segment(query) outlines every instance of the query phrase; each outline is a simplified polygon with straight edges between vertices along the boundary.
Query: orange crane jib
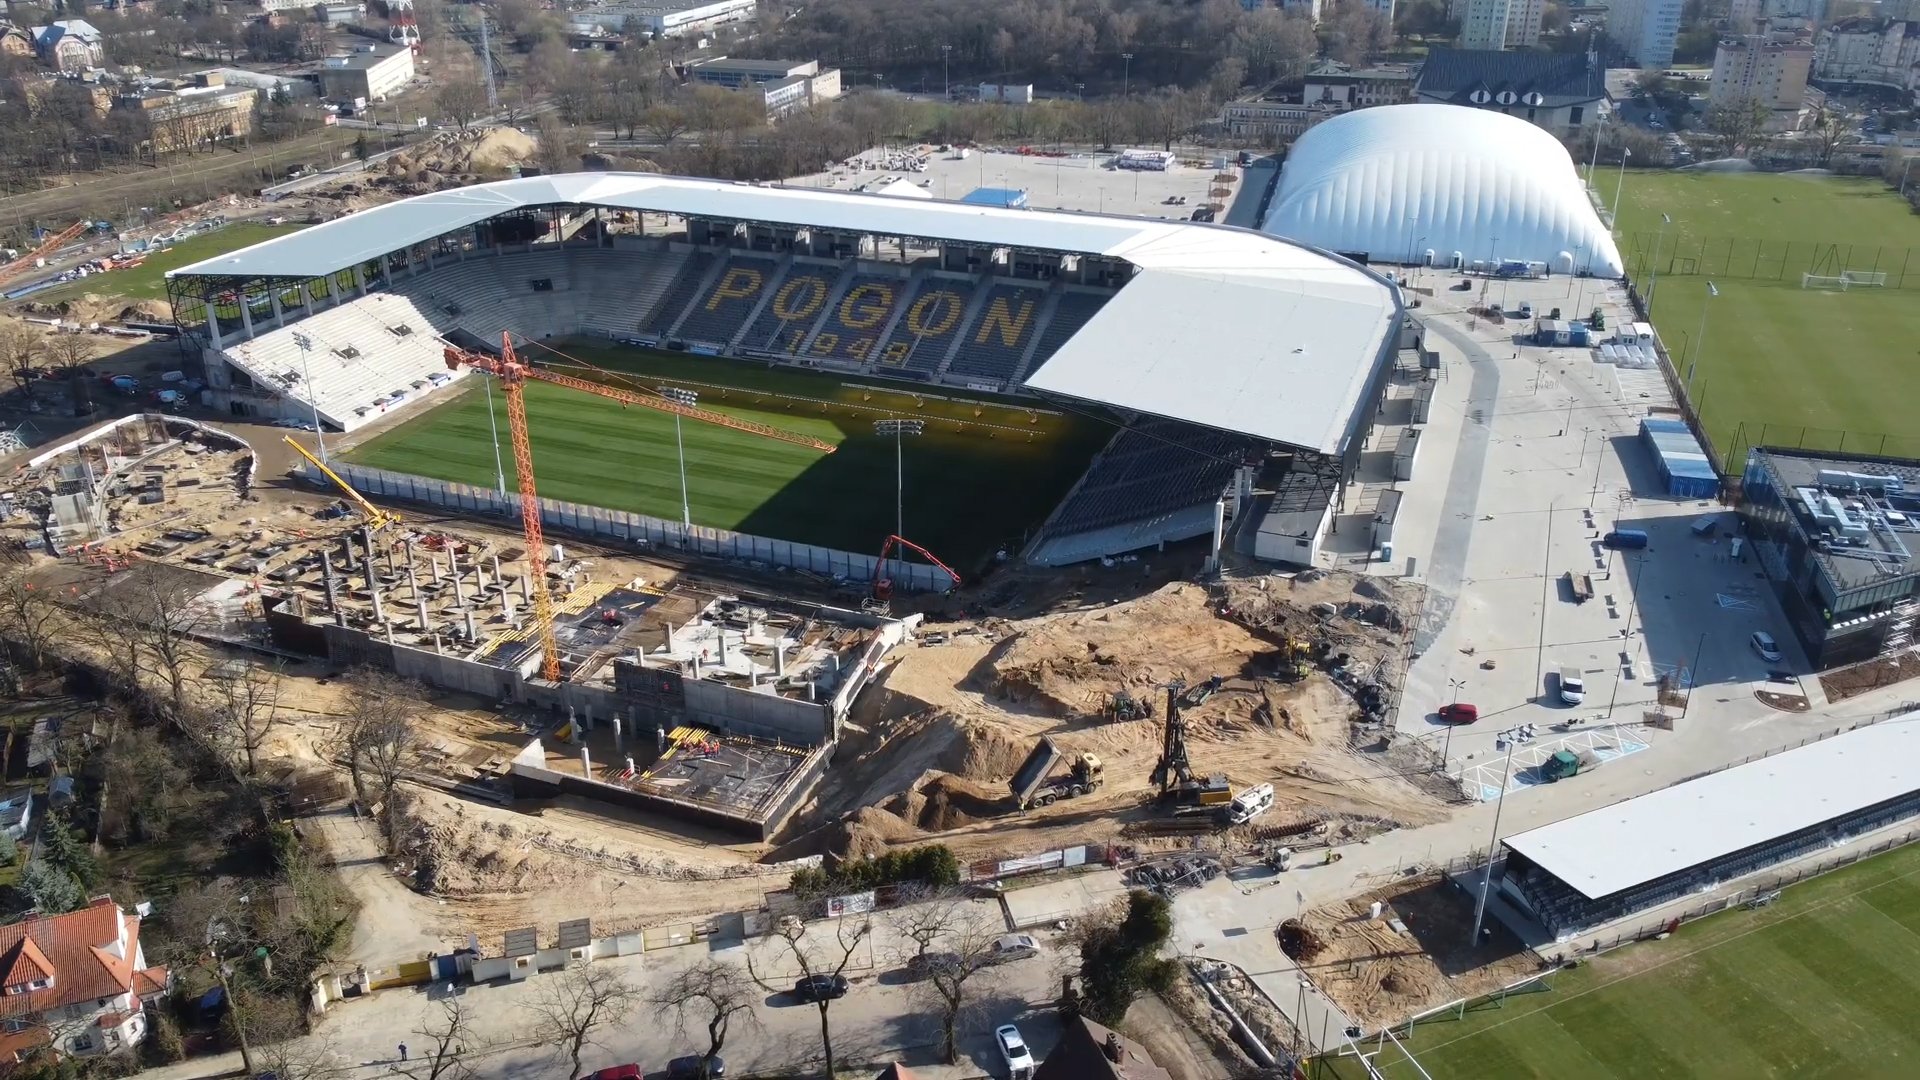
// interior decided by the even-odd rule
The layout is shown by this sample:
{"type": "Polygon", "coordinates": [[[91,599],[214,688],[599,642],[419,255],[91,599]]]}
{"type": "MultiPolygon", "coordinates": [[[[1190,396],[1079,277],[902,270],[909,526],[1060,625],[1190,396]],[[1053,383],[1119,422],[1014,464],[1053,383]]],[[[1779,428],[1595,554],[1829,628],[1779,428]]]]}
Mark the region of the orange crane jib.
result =
{"type": "Polygon", "coordinates": [[[91,226],[88,220],[80,220],[58,234],[52,235],[31,251],[0,267],[0,284],[4,284],[33,268],[35,261],[43,256],[51,255],[86,231],[91,226]]]}
{"type": "Polygon", "coordinates": [[[837,450],[836,445],[791,431],[677,403],[660,396],[642,395],[596,382],[532,367],[518,362],[470,353],[450,347],[446,351],[447,365],[454,370],[465,365],[499,377],[502,381],[531,379],[566,387],[610,399],[626,405],[643,407],[800,446],[831,454],[837,450]]]}

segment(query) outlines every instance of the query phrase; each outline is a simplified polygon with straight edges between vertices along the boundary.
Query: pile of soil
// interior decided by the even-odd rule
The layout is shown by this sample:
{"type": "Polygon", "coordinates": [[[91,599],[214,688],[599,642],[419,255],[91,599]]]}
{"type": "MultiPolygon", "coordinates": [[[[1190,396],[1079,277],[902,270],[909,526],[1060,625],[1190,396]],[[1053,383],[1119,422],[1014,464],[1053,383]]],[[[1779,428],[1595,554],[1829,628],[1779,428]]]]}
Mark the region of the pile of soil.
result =
{"type": "Polygon", "coordinates": [[[883,804],[883,809],[919,829],[929,832],[938,832],[963,827],[997,816],[1013,808],[1005,787],[981,785],[951,773],[929,772],[914,788],[900,793],[883,804]]]}
{"type": "Polygon", "coordinates": [[[1277,932],[1281,950],[1289,957],[1301,963],[1310,961],[1324,951],[1325,943],[1308,927],[1298,919],[1289,919],[1280,924],[1277,932]]]}
{"type": "Polygon", "coordinates": [[[523,842],[511,823],[468,820],[457,808],[446,814],[436,812],[423,800],[402,798],[392,812],[401,817],[399,850],[392,861],[395,871],[411,877],[414,889],[431,896],[464,897],[562,887],[581,875],[581,869],[564,860],[552,858],[523,842]]]}

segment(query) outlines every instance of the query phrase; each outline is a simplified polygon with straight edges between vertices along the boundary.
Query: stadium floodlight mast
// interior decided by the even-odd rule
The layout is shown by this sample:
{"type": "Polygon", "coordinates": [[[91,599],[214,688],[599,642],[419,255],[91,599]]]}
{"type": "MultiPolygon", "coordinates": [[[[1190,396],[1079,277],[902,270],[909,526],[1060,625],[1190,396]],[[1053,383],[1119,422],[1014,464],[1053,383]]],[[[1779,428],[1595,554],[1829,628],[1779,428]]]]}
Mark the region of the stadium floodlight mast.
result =
{"type": "Polygon", "coordinates": [[[492,378],[483,376],[482,380],[486,395],[490,432],[496,465],[496,489],[504,496],[506,491],[502,455],[495,416],[493,400],[491,392],[492,378]]]}
{"type": "Polygon", "coordinates": [[[1617,225],[1619,205],[1624,185],[1624,172],[1631,155],[1630,148],[1622,146],[1622,157],[1611,215],[1613,224],[1617,225]]]}
{"type": "MultiPolygon", "coordinates": [[[[683,527],[691,529],[690,505],[680,415],[677,411],[675,415],[676,445],[682,496],[683,527]]],[[[692,409],[697,403],[698,397],[697,392],[678,387],[661,386],[656,389],[666,400],[692,409]]]]}
{"type": "Polygon", "coordinates": [[[1123,52],[1123,97],[1130,97],[1130,64],[1135,54],[1131,52],[1123,52]]]}
{"type": "Polygon", "coordinates": [[[892,435],[896,443],[896,536],[904,537],[904,500],[903,441],[905,436],[921,436],[924,432],[924,420],[899,418],[874,421],[874,428],[877,435],[883,436],[892,435]]]}
{"type": "Polygon", "coordinates": [[[1476,946],[1479,940],[1489,893],[1500,822],[1506,792],[1510,782],[1512,755],[1518,743],[1519,729],[1509,729],[1496,735],[1496,747],[1504,741],[1506,753],[1500,792],[1497,801],[1487,853],[1487,861],[1485,866],[1468,944],[1469,949],[1476,946]]]}
{"type": "Polygon", "coordinates": [[[317,405],[317,397],[311,377],[308,356],[313,344],[312,339],[302,332],[294,331],[291,336],[301,355],[305,388],[312,414],[315,435],[322,463],[328,463],[328,454],[324,439],[324,433],[317,405]]]}
{"type": "Polygon", "coordinates": [[[953,48],[951,44],[943,44],[941,48],[943,59],[943,98],[947,101],[951,102],[950,71],[950,57],[953,48]]]}
{"type": "Polygon", "coordinates": [[[1665,230],[1672,223],[1669,215],[1663,212],[1661,216],[1662,224],[1656,238],[1656,246],[1653,253],[1651,276],[1646,298],[1647,318],[1651,319],[1657,290],[1659,258],[1665,230]]]}
{"type": "Polygon", "coordinates": [[[1709,280],[1706,284],[1707,294],[1702,303],[1702,316],[1698,334],[1693,344],[1692,358],[1688,365],[1687,378],[1687,385],[1690,390],[1697,363],[1703,352],[1707,321],[1711,300],[1718,297],[1719,293],[1714,283],[1709,280]]]}

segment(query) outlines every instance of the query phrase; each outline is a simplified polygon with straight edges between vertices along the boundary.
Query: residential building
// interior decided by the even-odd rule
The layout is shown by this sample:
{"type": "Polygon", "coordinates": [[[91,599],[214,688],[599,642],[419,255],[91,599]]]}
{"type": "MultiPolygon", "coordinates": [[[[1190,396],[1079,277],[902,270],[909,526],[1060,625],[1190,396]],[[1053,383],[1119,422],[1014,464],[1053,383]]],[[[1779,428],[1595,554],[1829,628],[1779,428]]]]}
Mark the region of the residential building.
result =
{"type": "Polygon", "coordinates": [[[100,896],[78,911],[52,916],[33,914],[0,930],[0,1062],[16,1063],[45,1050],[63,1056],[92,1056],[132,1048],[145,1039],[147,1028],[144,1006],[166,995],[171,976],[165,967],[148,967],[140,941],[140,916],[120,909],[110,897],[100,896]]]}
{"type": "Polygon", "coordinates": [[[220,67],[194,73],[190,76],[199,86],[215,85],[211,80],[217,79],[227,87],[246,87],[267,95],[281,94],[294,99],[313,98],[319,89],[311,79],[229,67],[220,67]]]}
{"type": "Polygon", "coordinates": [[[410,48],[363,42],[352,53],[327,57],[319,70],[323,96],[332,99],[350,100],[364,97],[369,102],[382,100],[406,86],[415,74],[414,55],[410,48]]]}
{"type": "Polygon", "coordinates": [[[28,58],[36,54],[34,38],[26,29],[19,27],[4,19],[0,19],[0,57],[28,58]]]}
{"type": "Polygon", "coordinates": [[[1081,1017],[1073,1017],[1064,1024],[1059,1040],[1033,1074],[1033,1080],[1173,1080],[1173,1074],[1156,1064],[1141,1044],[1102,1025],[1081,1017]]]}
{"type": "Polygon", "coordinates": [[[753,92],[763,96],[767,115],[776,116],[838,97],[842,91],[840,70],[831,68],[822,70],[817,61],[731,59],[723,56],[690,62],[684,69],[684,77],[691,83],[753,92]]]}
{"type": "Polygon", "coordinates": [[[1257,140],[1274,145],[1287,144],[1318,123],[1356,109],[1412,102],[1416,69],[1409,65],[1385,65],[1356,71],[1338,63],[1327,63],[1311,71],[1305,78],[1300,99],[1278,96],[1253,98],[1227,103],[1222,118],[1228,134],[1242,140],[1257,140]]]}
{"type": "Polygon", "coordinates": [[[1815,43],[1812,69],[1813,77],[1824,81],[1869,83],[1909,90],[1920,89],[1920,20],[1911,21],[1860,17],[1840,20],[1821,32],[1815,43]]]}
{"type": "Polygon", "coordinates": [[[146,117],[149,125],[148,143],[153,153],[168,153],[244,136],[251,132],[259,91],[248,86],[226,87],[218,75],[203,76],[203,85],[185,87],[175,90],[148,90],[120,96],[114,104],[118,108],[138,111],[146,117]]]}
{"type": "Polygon", "coordinates": [[[1827,20],[1828,0],[1731,0],[1729,24],[1736,34],[1752,33],[1757,29],[1761,20],[1766,20],[1774,30],[1791,29],[1817,30],[1827,20]]]}
{"type": "Polygon", "coordinates": [[[1787,623],[1816,669],[1873,658],[1903,639],[1910,644],[1920,610],[1920,531],[1920,461],[1758,446],[1747,453],[1739,508],[1751,552],[1778,597],[1787,623]]]}
{"type": "Polygon", "coordinates": [[[1433,48],[1413,88],[1416,101],[1467,106],[1517,116],[1562,138],[1600,122],[1609,110],[1605,72],[1596,53],[1556,53],[1433,48]]]}
{"type": "Polygon", "coordinates": [[[255,0],[256,5],[264,13],[300,11],[310,11],[313,6],[313,0],[255,0]]]}
{"type": "Polygon", "coordinates": [[[570,18],[573,25],[597,25],[613,31],[631,30],[657,37],[703,31],[731,23],[751,20],[756,14],[757,0],[630,0],[572,13],[570,18]]]}
{"type": "Polygon", "coordinates": [[[319,22],[332,25],[348,25],[358,23],[365,14],[365,5],[358,0],[322,0],[322,2],[308,5],[319,22]]]}
{"type": "Polygon", "coordinates": [[[1807,106],[1808,78],[1814,54],[1813,42],[1797,37],[1784,40],[1767,32],[1767,20],[1759,21],[1760,32],[1722,40],[1717,45],[1709,96],[1711,107],[1733,106],[1748,99],[1760,103],[1769,111],[1765,130],[1776,132],[1796,130],[1807,106]]]}
{"type": "Polygon", "coordinates": [[[1538,46],[1545,0],[1463,0],[1459,48],[1480,50],[1529,49],[1538,46]]]}
{"type": "Polygon", "coordinates": [[[1616,0],[1608,10],[1607,33],[1624,54],[1644,69],[1664,69],[1672,64],[1685,0],[1616,0]]]}
{"type": "Polygon", "coordinates": [[[99,30],[85,20],[74,19],[56,21],[46,26],[33,28],[34,47],[43,62],[61,72],[77,72],[105,66],[106,58],[103,38],[99,30]]]}
{"type": "Polygon", "coordinates": [[[1324,9],[1328,4],[1328,0],[1275,0],[1275,5],[1287,13],[1305,16],[1317,24],[1323,16],[1324,9]]]}

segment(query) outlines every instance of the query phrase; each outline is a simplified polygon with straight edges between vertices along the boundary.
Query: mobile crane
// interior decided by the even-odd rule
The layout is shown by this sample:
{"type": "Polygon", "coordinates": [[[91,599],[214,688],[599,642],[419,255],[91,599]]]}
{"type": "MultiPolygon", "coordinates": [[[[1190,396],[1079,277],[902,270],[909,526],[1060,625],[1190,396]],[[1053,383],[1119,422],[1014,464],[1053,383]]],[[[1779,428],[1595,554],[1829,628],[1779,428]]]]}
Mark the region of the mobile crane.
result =
{"type": "Polygon", "coordinates": [[[31,269],[39,258],[53,254],[88,230],[94,223],[82,219],[59,233],[51,235],[35,248],[15,259],[0,266],[0,285],[5,285],[31,269]]]}
{"type": "Polygon", "coordinates": [[[327,465],[292,437],[288,436],[282,439],[325,476],[357,506],[366,518],[366,524],[376,532],[401,520],[399,516],[374,505],[327,465]]]}

